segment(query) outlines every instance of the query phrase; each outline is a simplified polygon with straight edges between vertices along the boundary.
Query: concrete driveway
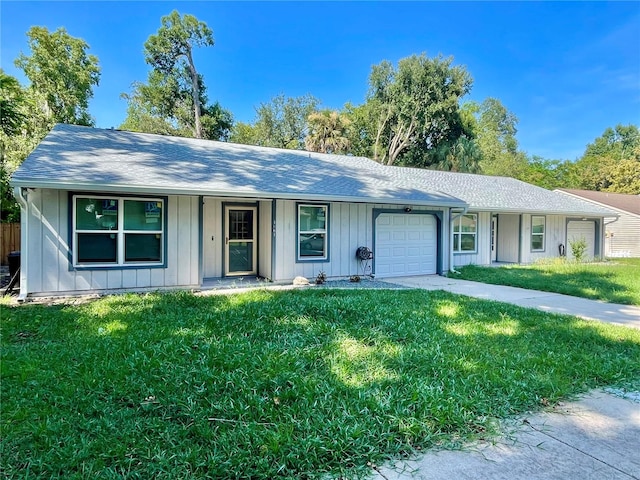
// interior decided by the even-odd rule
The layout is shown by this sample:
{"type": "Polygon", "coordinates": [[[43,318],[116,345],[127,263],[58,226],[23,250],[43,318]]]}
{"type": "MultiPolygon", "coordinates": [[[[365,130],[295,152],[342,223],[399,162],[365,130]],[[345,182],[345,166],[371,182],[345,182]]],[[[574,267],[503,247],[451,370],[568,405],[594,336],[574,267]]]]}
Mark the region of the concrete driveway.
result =
{"type": "Polygon", "coordinates": [[[613,304],[554,293],[530,290],[514,287],[495,285],[471,281],[449,278],[436,275],[397,277],[386,279],[391,283],[413,288],[419,288],[427,290],[443,290],[458,294],[489,300],[505,302],[528,308],[535,308],[546,312],[572,315],[587,319],[622,325],[640,329],[640,307],[625,305],[613,304]]]}

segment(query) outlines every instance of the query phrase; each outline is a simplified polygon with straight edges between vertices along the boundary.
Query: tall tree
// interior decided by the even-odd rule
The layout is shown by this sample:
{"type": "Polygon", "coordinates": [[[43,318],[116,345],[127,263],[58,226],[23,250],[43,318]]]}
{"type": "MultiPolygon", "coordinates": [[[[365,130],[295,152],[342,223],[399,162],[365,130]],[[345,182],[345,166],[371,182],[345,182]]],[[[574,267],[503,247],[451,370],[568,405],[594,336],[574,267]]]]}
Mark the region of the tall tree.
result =
{"type": "MultiPolygon", "coordinates": [[[[165,75],[155,70],[149,72],[148,83],[135,82],[132,86],[132,93],[120,95],[128,102],[127,117],[120,127],[123,130],[188,137],[195,137],[194,109],[189,74],[185,69],[174,69],[173,75],[165,75]]],[[[201,138],[216,140],[227,140],[233,123],[232,114],[217,102],[209,106],[203,79],[199,76],[199,103],[201,107],[201,138]]]]}
{"type": "Polygon", "coordinates": [[[600,137],[596,138],[592,143],[588,144],[582,157],[568,167],[567,186],[592,190],[640,194],[640,131],[636,125],[618,125],[614,128],[607,128],[600,137]]]}
{"type": "Polygon", "coordinates": [[[193,47],[214,46],[213,32],[204,22],[200,22],[195,16],[187,14],[181,16],[179,12],[175,10],[168,15],[161,18],[161,26],[156,34],[150,36],[144,45],[145,57],[146,62],[159,72],[168,76],[177,76],[176,70],[186,70],[189,74],[190,84],[189,84],[193,105],[195,133],[195,138],[203,138],[203,129],[201,120],[202,108],[200,90],[200,78],[193,59],[193,47]]]}
{"type": "Polygon", "coordinates": [[[350,120],[345,116],[336,111],[327,110],[311,113],[308,118],[308,123],[309,127],[307,136],[305,139],[305,146],[308,151],[324,153],[347,153],[349,146],[349,139],[347,135],[347,130],[350,124],[350,120]]]}
{"type": "Polygon", "coordinates": [[[29,56],[22,54],[16,59],[15,64],[24,71],[31,84],[38,106],[52,123],[67,123],[91,126],[94,122],[88,111],[88,103],[93,94],[93,86],[99,85],[100,71],[97,57],[87,53],[89,46],[84,40],[70,36],[63,27],[50,34],[46,27],[33,26],[27,33],[31,55],[29,56]]]}
{"type": "Polygon", "coordinates": [[[370,113],[376,119],[373,152],[374,159],[388,165],[399,163],[426,166],[437,162],[434,157],[429,158],[441,144],[455,145],[460,137],[466,134],[460,113],[460,99],[470,91],[472,80],[464,67],[452,66],[453,59],[440,56],[430,59],[423,54],[410,56],[399,61],[397,69],[387,60],[373,66],[369,81],[370,86],[367,101],[370,113]]]}
{"type": "Polygon", "coordinates": [[[269,102],[263,103],[256,109],[256,119],[252,125],[242,124],[242,133],[239,128],[231,138],[234,142],[242,139],[256,145],[290,149],[304,149],[308,128],[308,116],[315,111],[320,101],[311,95],[307,95],[296,97],[286,97],[281,94],[272,98],[269,102]]]}

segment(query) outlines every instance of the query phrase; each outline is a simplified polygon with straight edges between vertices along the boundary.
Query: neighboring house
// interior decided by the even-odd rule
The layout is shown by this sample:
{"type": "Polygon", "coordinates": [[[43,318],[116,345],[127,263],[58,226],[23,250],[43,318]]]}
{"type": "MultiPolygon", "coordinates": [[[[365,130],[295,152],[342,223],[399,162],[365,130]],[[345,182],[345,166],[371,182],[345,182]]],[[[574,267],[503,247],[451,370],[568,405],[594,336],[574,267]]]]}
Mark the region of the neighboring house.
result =
{"type": "Polygon", "coordinates": [[[617,220],[607,221],[605,225],[605,241],[604,256],[611,257],[640,257],[640,195],[635,195],[572,189],[558,189],[558,191],[571,197],[587,201],[599,206],[605,207],[616,212],[619,216],[617,220]]]}
{"type": "Polygon", "coordinates": [[[512,179],[384,166],[366,158],[314,153],[57,124],[10,180],[22,207],[22,263],[20,296],[169,288],[204,288],[219,278],[257,276],[273,281],[289,281],[298,275],[314,279],[321,270],[332,278],[372,272],[378,277],[443,273],[457,265],[497,261],[525,263],[559,254],[558,246],[566,243],[567,226],[576,221],[593,223],[595,255],[600,255],[603,217],[616,216],[610,210],[512,179]],[[358,247],[368,247],[374,253],[371,262],[355,258],[358,247]]]}

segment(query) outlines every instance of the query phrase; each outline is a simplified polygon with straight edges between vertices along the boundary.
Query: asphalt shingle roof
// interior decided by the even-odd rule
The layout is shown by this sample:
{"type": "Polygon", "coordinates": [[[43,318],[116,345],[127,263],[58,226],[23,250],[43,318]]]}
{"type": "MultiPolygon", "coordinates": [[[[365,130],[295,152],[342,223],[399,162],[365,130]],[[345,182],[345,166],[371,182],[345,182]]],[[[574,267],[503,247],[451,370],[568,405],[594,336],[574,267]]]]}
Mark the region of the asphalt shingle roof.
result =
{"type": "Polygon", "coordinates": [[[12,176],[12,183],[17,186],[24,186],[111,191],[130,191],[164,193],[212,195],[259,198],[331,199],[349,201],[385,202],[399,204],[465,206],[461,200],[434,190],[428,191],[389,177],[374,161],[361,157],[320,154],[303,151],[278,149],[211,141],[58,124],[52,130],[12,176]]]}
{"type": "Polygon", "coordinates": [[[144,193],[188,194],[256,198],[285,198],[305,200],[327,200],[460,207],[468,206],[473,210],[578,215],[616,215],[612,211],[585,201],[545,189],[511,178],[437,171],[413,168],[384,166],[364,157],[323,154],[184,138],[58,124],[12,176],[12,183],[17,186],[82,190],[118,191],[144,193]]]}
{"type": "Polygon", "coordinates": [[[443,193],[451,195],[461,199],[471,206],[474,210],[511,212],[577,215],[593,215],[616,216],[615,212],[582,200],[574,198],[527,183],[513,178],[463,173],[449,172],[403,167],[391,167],[394,178],[403,179],[422,186],[426,190],[436,188],[443,193]]]}
{"type": "Polygon", "coordinates": [[[594,191],[575,189],[557,189],[560,191],[598,203],[607,206],[619,209],[636,215],[640,215],[640,195],[625,194],[617,193],[594,191]]]}

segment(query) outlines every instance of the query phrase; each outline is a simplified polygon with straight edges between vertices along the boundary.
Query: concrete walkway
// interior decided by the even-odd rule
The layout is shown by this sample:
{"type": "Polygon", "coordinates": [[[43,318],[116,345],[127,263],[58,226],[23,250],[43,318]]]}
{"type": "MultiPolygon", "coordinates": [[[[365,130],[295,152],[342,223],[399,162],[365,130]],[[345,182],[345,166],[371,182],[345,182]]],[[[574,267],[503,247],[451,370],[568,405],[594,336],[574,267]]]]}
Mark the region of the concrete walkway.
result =
{"type": "MultiPolygon", "coordinates": [[[[505,422],[503,437],[491,442],[477,442],[467,445],[461,451],[428,451],[415,460],[393,462],[381,467],[376,467],[373,473],[376,480],[424,479],[435,480],[468,480],[485,479],[508,480],[595,480],[603,479],[640,480],[640,392],[620,392],[596,390],[578,401],[559,405],[547,412],[534,414],[505,422]]],[[[443,290],[482,299],[500,301],[553,313],[566,314],[640,329],[640,308],[626,305],[617,305],[558,294],[435,276],[393,278],[388,281],[407,287],[431,290],[443,290]]]]}
{"type": "Polygon", "coordinates": [[[434,275],[427,276],[398,277],[387,280],[392,283],[414,288],[420,288],[428,290],[443,290],[473,297],[510,303],[524,307],[533,308],[552,313],[575,315],[582,318],[627,326],[640,329],[640,307],[625,305],[613,304],[554,293],[530,290],[514,287],[487,284],[478,282],[450,278],[434,275]]]}
{"type": "Polygon", "coordinates": [[[474,480],[479,479],[514,480],[615,480],[640,479],[640,403],[601,391],[594,391],[579,401],[559,405],[549,412],[522,417],[505,424],[505,435],[493,442],[479,442],[468,445],[461,451],[429,451],[416,460],[402,460],[375,469],[373,478],[377,480],[423,479],[427,480],[474,480]]]}

